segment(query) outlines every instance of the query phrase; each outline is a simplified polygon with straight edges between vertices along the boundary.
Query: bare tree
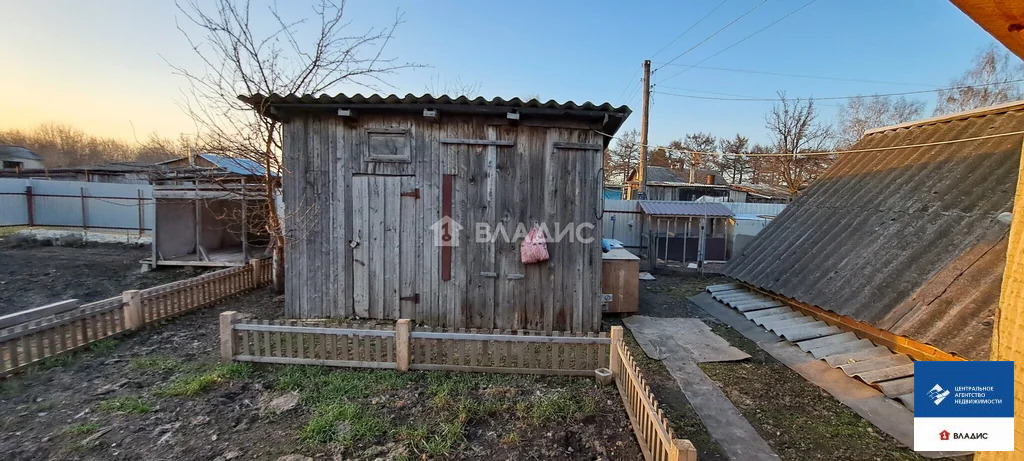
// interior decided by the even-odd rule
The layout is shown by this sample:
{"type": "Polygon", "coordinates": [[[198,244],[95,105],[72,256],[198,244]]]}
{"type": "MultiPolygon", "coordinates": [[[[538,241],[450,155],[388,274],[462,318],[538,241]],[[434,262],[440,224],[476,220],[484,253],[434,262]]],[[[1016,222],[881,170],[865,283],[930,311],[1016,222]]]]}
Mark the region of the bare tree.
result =
{"type": "Polygon", "coordinates": [[[696,170],[705,169],[718,170],[718,158],[707,154],[715,151],[717,146],[717,138],[709,133],[698,132],[686,134],[682,139],[672,140],[668,146],[671,153],[669,157],[671,168],[678,170],[685,168],[690,176],[686,180],[691,181],[696,180],[696,170]]]}
{"type": "Polygon", "coordinates": [[[767,163],[781,179],[783,184],[789,189],[791,195],[795,197],[803,186],[814,179],[832,163],[834,156],[820,155],[801,155],[802,152],[815,152],[825,150],[832,139],[831,128],[818,122],[818,116],[813,100],[787,99],[784,92],[779,92],[780,101],[776,103],[766,116],[766,124],[776,154],[786,154],[766,158],[770,159],[767,163]]]}
{"type": "Polygon", "coordinates": [[[735,184],[743,183],[745,178],[749,177],[752,168],[751,161],[751,157],[747,156],[749,152],[749,138],[744,137],[737,133],[733,139],[721,139],[719,142],[719,149],[724,155],[718,161],[721,173],[727,177],[730,183],[735,184]]]}
{"type": "MultiPolygon", "coordinates": [[[[396,14],[394,21],[383,27],[357,30],[345,13],[345,1],[320,0],[307,12],[309,16],[290,17],[283,13],[298,10],[289,3],[287,10],[279,10],[276,2],[257,9],[250,2],[182,0],[177,6],[185,21],[178,27],[203,65],[199,70],[171,64],[175,73],[183,77],[188,85],[180,104],[196,125],[200,150],[253,160],[264,166],[267,185],[275,183],[275,175],[283,170],[280,155],[283,130],[279,122],[237,100],[237,95],[268,94],[314,94],[326,92],[343,83],[360,85],[372,89],[387,83],[382,79],[398,70],[416,66],[383,55],[401,20],[401,14],[396,14]]],[[[271,235],[275,266],[275,289],[283,290],[283,252],[285,237],[274,198],[273,187],[267,187],[265,201],[266,231],[271,235]]],[[[290,214],[302,210],[287,210],[290,214]]]]}
{"type": "Polygon", "coordinates": [[[617,136],[614,146],[605,150],[604,157],[605,178],[609,180],[618,181],[624,183],[632,169],[638,166],[641,148],[639,131],[635,129],[624,132],[617,136]]]}
{"type": "Polygon", "coordinates": [[[875,95],[870,97],[858,96],[847,101],[840,109],[838,115],[838,148],[849,148],[860,139],[867,130],[878,127],[897,124],[921,118],[925,105],[923,101],[911,99],[904,97],[879,96],[875,95]]]}
{"type": "Polygon", "coordinates": [[[1021,99],[1024,97],[1019,80],[1024,77],[1024,65],[1002,48],[993,44],[976,55],[973,66],[962,75],[949,83],[952,89],[938,92],[934,116],[968,110],[1021,99]]]}
{"type": "Polygon", "coordinates": [[[57,168],[116,162],[142,162],[147,163],[170,159],[184,152],[178,141],[151,134],[145,139],[128,142],[116,139],[91,135],[73,126],[54,123],[43,123],[31,129],[25,130],[12,129],[0,131],[0,144],[20,145],[38,154],[48,168],[57,168]]]}
{"type": "Polygon", "coordinates": [[[433,75],[429,82],[424,88],[427,93],[435,96],[447,95],[453,97],[465,96],[471,98],[473,98],[479,95],[480,86],[479,82],[464,82],[458,77],[442,82],[438,75],[433,75]]]}

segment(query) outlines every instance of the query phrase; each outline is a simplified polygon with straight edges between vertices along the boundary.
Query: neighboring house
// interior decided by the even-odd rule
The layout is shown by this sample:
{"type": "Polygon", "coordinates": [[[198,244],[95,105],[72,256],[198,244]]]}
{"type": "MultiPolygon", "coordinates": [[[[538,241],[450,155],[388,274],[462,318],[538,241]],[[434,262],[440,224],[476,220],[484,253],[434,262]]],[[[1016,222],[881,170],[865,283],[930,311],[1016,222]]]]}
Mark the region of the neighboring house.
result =
{"type": "Polygon", "coordinates": [[[609,200],[622,200],[622,192],[623,186],[619,184],[605,184],[603,191],[603,195],[604,199],[609,200]]]}
{"type": "Polygon", "coordinates": [[[33,152],[21,146],[9,145],[0,145],[0,169],[18,171],[29,169],[40,169],[44,168],[43,159],[33,152]]]}
{"type": "Polygon", "coordinates": [[[787,187],[762,184],[734,184],[730,186],[729,202],[750,203],[761,203],[784,204],[789,203],[792,198],[787,187]]]}
{"type": "Polygon", "coordinates": [[[151,177],[155,207],[155,219],[151,257],[143,261],[148,267],[175,266],[226,267],[244,265],[251,259],[269,258],[270,235],[267,230],[267,188],[276,189],[279,184],[275,178],[268,185],[264,169],[253,161],[199,153],[193,167],[189,157],[162,162],[151,177]]]}
{"type": "Polygon", "coordinates": [[[200,153],[193,156],[189,156],[168,160],[156,164],[166,168],[177,169],[192,168],[221,170],[228,173],[242,175],[264,175],[266,170],[264,166],[253,160],[245,158],[239,158],[207,153],[200,153]]]}
{"type": "MultiPolygon", "coordinates": [[[[714,172],[698,169],[694,171],[693,180],[690,180],[691,175],[688,169],[676,170],[658,166],[647,166],[647,200],[695,201],[703,197],[729,197],[730,186],[721,175],[714,172]]],[[[638,169],[634,168],[627,177],[627,199],[639,199],[637,192],[640,186],[638,169]]]]}
{"type": "Polygon", "coordinates": [[[439,327],[594,332],[601,328],[601,237],[603,151],[631,111],[625,106],[567,103],[440,96],[253,95],[242,100],[283,123],[285,231],[285,312],[290,317],[321,318],[328,317],[403,318],[439,327]],[[576,228],[582,239],[565,237],[547,242],[548,261],[524,265],[518,237],[506,239],[496,232],[498,224],[514,237],[517,229],[545,225],[554,236],[557,228],[576,228]],[[494,229],[497,239],[477,238],[480,227],[494,229]]]}
{"type": "Polygon", "coordinates": [[[994,320],[1007,253],[1011,216],[1020,165],[1024,126],[1024,101],[868,131],[853,150],[881,148],[843,156],[725,266],[725,274],[765,291],[832,312],[915,344],[928,345],[975,361],[989,358],[994,320]],[[890,149],[882,147],[916,145],[921,147],[890,149]]]}

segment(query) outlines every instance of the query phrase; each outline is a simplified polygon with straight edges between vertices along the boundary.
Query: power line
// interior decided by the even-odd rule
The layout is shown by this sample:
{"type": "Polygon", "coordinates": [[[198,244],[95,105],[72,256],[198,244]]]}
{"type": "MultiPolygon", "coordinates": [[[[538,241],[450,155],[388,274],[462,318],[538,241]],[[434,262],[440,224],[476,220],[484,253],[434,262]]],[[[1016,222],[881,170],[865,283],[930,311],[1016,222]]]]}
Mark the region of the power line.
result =
{"type": "Polygon", "coordinates": [[[763,1],[724,26],[700,41],[682,53],[673,58],[666,63],[666,65],[670,64],[706,42],[718,34],[728,28],[766,3],[769,0],[763,0],[763,1]]]}
{"type": "MultiPolygon", "coordinates": [[[[664,88],[690,92],[711,94],[723,96],[731,96],[735,98],[722,98],[726,100],[734,100],[760,102],[759,97],[735,94],[685,88],[668,86],[663,86],[664,88]]],[[[657,92],[660,94],[664,94],[682,97],[691,97],[698,99],[703,99],[706,97],[701,97],[690,95],[681,95],[673,93],[667,93],[657,92]]],[[[830,104],[822,103],[816,105],[839,108],[843,106],[837,104],[830,104]]],[[[781,101],[781,99],[775,99],[771,102],[776,102],[781,101]]],[[[817,98],[813,99],[817,102],[817,98]]],[[[791,98],[795,100],[798,98],[791,98]]]]}
{"type": "Polygon", "coordinates": [[[673,44],[681,38],[687,33],[703,22],[706,19],[725,4],[729,0],[724,0],[704,16],[681,33],[674,39],[664,46],[651,56],[652,58],[656,56],[673,44]]]}
{"type": "MultiPolygon", "coordinates": [[[[866,83],[895,85],[918,86],[937,87],[941,85],[915,83],[883,81],[877,80],[824,76],[819,76],[796,74],[740,69],[705,66],[682,64],[677,63],[669,65],[674,66],[686,67],[689,69],[700,69],[755,74],[801,78],[866,83]]],[[[670,64],[658,63],[664,66],[670,64]]]]}
{"type": "MultiPolygon", "coordinates": [[[[974,85],[967,85],[943,88],[905,92],[888,93],[867,95],[869,97],[874,96],[878,97],[897,96],[928,93],[972,88],[995,85],[1024,82],[1024,78],[1006,81],[989,83],[974,85]]],[[[783,98],[758,98],[736,97],[719,97],[687,95],[658,91],[657,93],[667,95],[695,99],[735,101],[770,102],[780,102],[783,98]]],[[[798,100],[802,99],[819,101],[822,100],[840,100],[851,99],[859,97],[863,97],[866,95],[857,95],[855,96],[840,96],[818,97],[796,98],[786,98],[790,100],[798,100]]],[[[694,90],[681,89],[685,91],[692,91],[694,90]]]]}
{"type": "Polygon", "coordinates": [[[642,67],[637,69],[637,70],[629,80],[627,83],[626,87],[624,88],[620,94],[620,98],[622,98],[626,93],[626,91],[630,89],[632,85],[632,82],[635,82],[636,77],[640,74],[639,73],[642,69],[642,67]]]}
{"type": "MultiPolygon", "coordinates": [[[[810,1],[765,26],[723,49],[708,57],[698,62],[696,65],[701,64],[713,58],[734,47],[769,28],[807,7],[816,2],[818,0],[810,0],[810,1]]],[[[692,66],[684,69],[676,73],[665,79],[666,80],[673,78],[687,71],[694,67],[692,66]]]]}
{"type": "MultiPolygon", "coordinates": [[[[668,148],[661,146],[647,146],[650,148],[663,149],[667,152],[686,154],[697,154],[730,157],[796,157],[842,155],[849,154],[879,151],[902,149],[951,144],[989,139],[1024,134],[1024,130],[1017,131],[942,141],[883,147],[831,151],[789,153],[746,153],[740,154],[716,152],[705,152],[668,148]]],[[[619,138],[593,129],[598,134],[615,139],[619,138]]]]}

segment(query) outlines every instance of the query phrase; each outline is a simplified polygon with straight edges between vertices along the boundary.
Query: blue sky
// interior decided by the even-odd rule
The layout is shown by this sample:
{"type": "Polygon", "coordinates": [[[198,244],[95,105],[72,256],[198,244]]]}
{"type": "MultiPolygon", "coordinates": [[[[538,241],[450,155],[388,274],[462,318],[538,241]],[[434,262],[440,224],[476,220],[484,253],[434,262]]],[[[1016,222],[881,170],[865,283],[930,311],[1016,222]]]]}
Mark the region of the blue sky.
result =
{"type": "MultiPolygon", "coordinates": [[[[946,0],[819,0],[765,31],[702,64],[711,67],[904,83],[890,84],[798,78],[694,68],[669,79],[683,67],[662,65],[763,1],[729,0],[703,22],[655,55],[722,0],[631,2],[526,0],[517,2],[352,0],[347,8],[354,29],[387,24],[400,9],[405,20],[389,50],[392,56],[430,66],[393,75],[387,92],[420,94],[433,84],[458,80],[475,84],[483,96],[522,97],[628,104],[634,111],[624,128],[640,126],[639,67],[646,57],[654,61],[656,92],[714,96],[718,93],[771,98],[782,89],[791,97],[834,96],[925,90],[942,86],[964,71],[977,51],[994,40],[946,0]]],[[[193,129],[174,102],[183,85],[164,60],[198,67],[176,27],[174,2],[117,0],[90,2],[63,0],[32,2],[0,0],[0,6],[10,19],[0,31],[0,82],[11,94],[0,106],[0,127],[24,128],[45,121],[68,123],[98,134],[129,138],[155,132],[168,137],[193,129]]],[[[764,115],[771,103],[699,100],[655,93],[651,114],[651,141],[664,144],[690,131],[708,131],[720,137],[741,133],[759,141],[765,140],[764,115]]],[[[806,3],[806,0],[769,0],[748,15],[674,62],[693,65],[806,3]]],[[[822,106],[823,120],[831,121],[836,109],[833,100],[822,106]]],[[[342,85],[336,90],[356,93],[367,89],[342,85]]],[[[293,15],[307,7],[285,2],[293,15]]],[[[927,102],[929,116],[935,95],[918,96],[927,102]]]]}

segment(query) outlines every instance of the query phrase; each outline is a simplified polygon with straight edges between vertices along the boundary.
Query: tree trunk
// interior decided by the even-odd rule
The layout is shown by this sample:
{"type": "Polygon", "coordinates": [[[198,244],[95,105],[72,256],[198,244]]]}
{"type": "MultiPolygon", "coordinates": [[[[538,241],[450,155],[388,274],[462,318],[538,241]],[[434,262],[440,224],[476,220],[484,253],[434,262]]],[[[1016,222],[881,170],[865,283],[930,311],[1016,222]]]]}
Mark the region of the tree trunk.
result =
{"type": "Polygon", "coordinates": [[[272,269],[273,288],[276,293],[284,293],[285,289],[284,255],[284,238],[280,236],[275,237],[276,244],[273,252],[272,269]]]}

